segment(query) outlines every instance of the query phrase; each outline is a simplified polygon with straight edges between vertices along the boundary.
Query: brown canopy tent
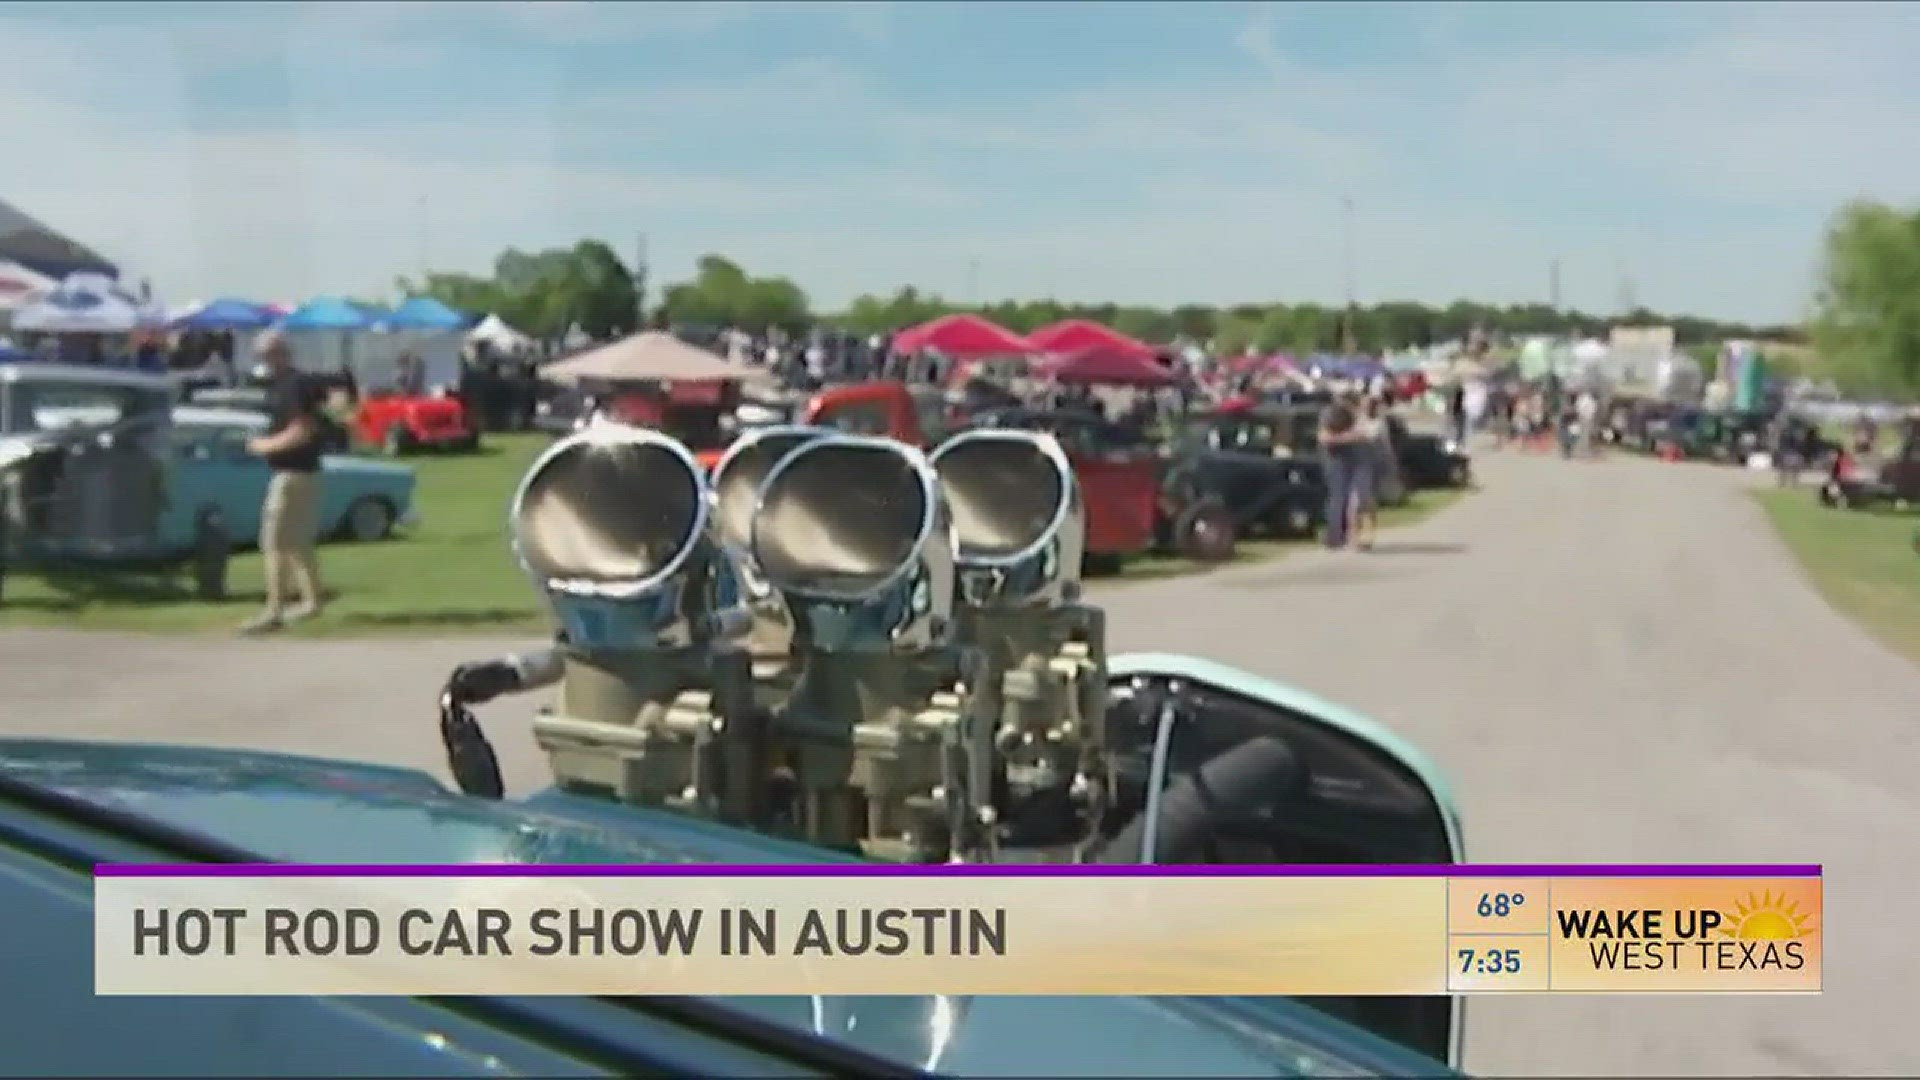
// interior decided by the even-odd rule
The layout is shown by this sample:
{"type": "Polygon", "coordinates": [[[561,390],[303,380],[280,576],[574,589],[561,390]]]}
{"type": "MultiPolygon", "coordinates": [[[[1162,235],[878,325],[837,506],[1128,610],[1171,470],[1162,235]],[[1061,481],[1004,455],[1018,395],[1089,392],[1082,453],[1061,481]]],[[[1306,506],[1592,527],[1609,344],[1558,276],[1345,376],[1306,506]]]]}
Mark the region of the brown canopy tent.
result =
{"type": "Polygon", "coordinates": [[[545,365],[540,373],[543,378],[559,383],[594,382],[659,382],[760,381],[768,377],[765,371],[733,363],[661,331],[648,331],[545,365]]]}

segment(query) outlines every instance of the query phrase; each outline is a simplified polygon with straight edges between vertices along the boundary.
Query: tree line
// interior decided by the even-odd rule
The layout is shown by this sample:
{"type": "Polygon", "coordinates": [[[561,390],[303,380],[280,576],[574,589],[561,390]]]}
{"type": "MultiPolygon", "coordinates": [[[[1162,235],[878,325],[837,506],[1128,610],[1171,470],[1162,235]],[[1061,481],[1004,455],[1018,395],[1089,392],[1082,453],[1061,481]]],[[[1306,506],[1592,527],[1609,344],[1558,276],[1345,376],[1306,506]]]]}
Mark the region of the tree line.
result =
{"type": "Polygon", "coordinates": [[[1841,208],[1829,224],[1810,329],[1811,342],[1828,372],[1844,385],[1910,397],[1920,394],[1920,208],[1904,209],[1876,201],[1860,199],[1841,208]]]}
{"type": "Polygon", "coordinates": [[[398,283],[403,295],[430,295],[464,311],[493,312],[528,333],[555,341],[574,325],[601,339],[649,325],[730,326],[757,332],[776,327],[797,333],[823,323],[864,334],[892,331],[950,313],[971,311],[1021,333],[1067,318],[1091,319],[1148,342],[1209,341],[1217,351],[1233,353],[1249,349],[1311,353],[1355,349],[1374,353],[1461,339],[1476,328],[1492,333],[1601,336],[1618,323],[1670,325],[1681,344],[1705,350],[1730,337],[1798,343],[1799,326],[1758,326],[1641,309],[1622,317],[1557,309],[1547,304],[1492,305],[1460,300],[1441,307],[1402,299],[1348,308],[1311,303],[1187,304],[1174,307],[1078,303],[1048,299],[962,304],[907,285],[888,295],[862,295],[840,312],[817,312],[803,289],[785,276],[757,277],[720,254],[703,255],[691,280],[666,285],[650,306],[647,282],[605,243],[585,239],[571,248],[529,253],[509,249],[497,258],[491,276],[438,272],[398,283]]]}

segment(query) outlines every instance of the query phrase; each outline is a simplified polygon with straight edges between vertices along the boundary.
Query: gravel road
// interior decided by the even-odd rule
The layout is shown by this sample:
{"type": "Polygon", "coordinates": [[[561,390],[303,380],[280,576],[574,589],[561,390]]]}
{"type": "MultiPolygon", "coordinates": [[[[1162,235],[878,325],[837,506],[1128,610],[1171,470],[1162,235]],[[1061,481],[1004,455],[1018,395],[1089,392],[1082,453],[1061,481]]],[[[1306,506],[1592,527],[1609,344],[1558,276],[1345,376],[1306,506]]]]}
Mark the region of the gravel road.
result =
{"type": "MultiPolygon", "coordinates": [[[[1467,1068],[1486,1075],[1911,1074],[1920,1069],[1920,1043],[1903,1030],[1920,995],[1920,933],[1909,920],[1920,879],[1919,669],[1886,651],[1826,606],[1802,579],[1733,471],[1624,458],[1582,463],[1508,452],[1481,455],[1484,492],[1417,526],[1389,533],[1373,555],[1307,553],[1196,578],[1098,587],[1118,649],[1193,652],[1280,678],[1376,715],[1427,748],[1455,780],[1476,861],[1816,861],[1826,864],[1826,992],[1818,998],[1483,998],[1469,1007],[1467,1068]]],[[[0,635],[0,660],[12,683],[0,731],[257,747],[441,768],[430,704],[451,664],[525,641],[249,641],[12,631],[0,635]]],[[[486,717],[519,791],[540,783],[542,768],[520,719],[533,702],[494,705],[486,717]]]]}

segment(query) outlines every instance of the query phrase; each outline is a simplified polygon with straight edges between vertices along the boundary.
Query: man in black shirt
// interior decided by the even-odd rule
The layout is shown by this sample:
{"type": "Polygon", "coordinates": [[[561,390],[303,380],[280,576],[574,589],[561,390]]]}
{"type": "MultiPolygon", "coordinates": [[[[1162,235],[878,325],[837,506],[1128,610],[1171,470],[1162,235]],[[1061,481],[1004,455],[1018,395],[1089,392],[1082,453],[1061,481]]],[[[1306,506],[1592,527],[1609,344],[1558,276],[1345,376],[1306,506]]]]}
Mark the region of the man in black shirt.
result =
{"type": "Polygon", "coordinates": [[[318,522],[323,425],[320,389],[293,368],[290,347],[283,335],[269,330],[255,345],[269,375],[268,406],[271,421],[267,434],[249,440],[248,450],[262,458],[273,472],[264,502],[259,543],[265,567],[266,605],[261,614],[243,626],[242,633],[262,633],[318,613],[321,593],[315,547],[318,522]],[[289,584],[299,593],[299,604],[286,607],[286,594],[289,584]]]}

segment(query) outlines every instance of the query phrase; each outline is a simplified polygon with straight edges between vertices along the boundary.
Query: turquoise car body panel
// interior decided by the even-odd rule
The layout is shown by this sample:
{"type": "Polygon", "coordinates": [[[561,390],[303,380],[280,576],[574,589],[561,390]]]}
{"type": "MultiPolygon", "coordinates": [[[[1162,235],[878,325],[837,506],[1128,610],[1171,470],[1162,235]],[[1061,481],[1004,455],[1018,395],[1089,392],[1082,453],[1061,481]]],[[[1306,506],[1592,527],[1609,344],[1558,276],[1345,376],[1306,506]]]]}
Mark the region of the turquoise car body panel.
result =
{"type": "MultiPolygon", "coordinates": [[[[454,794],[425,772],[249,751],[14,739],[0,741],[0,776],[270,859],[311,863],[830,863],[853,858],[692,818],[549,790],[522,800],[490,801],[454,794]]],[[[0,965],[57,974],[33,993],[12,994],[0,1022],[12,1066],[42,1074],[359,1075],[602,1075],[527,1028],[473,1024],[471,1016],[440,1015],[441,1003],[400,999],[104,999],[91,994],[92,931],[86,870],[98,862],[172,861],[181,857],[40,815],[0,798],[0,902],[35,930],[0,938],[0,965]],[[114,1030],[127,1038],[87,1040],[85,1031],[114,1030]]],[[[1454,1076],[1446,1066],[1301,1004],[1284,998],[1023,997],[1013,998],[840,998],[750,997],[717,1002],[763,1022],[807,1030],[917,1069],[954,1076],[1454,1076]]],[[[1390,752],[1442,793],[1445,783],[1422,754],[1371,720],[1286,686],[1185,656],[1133,655],[1111,660],[1114,674],[1185,677],[1313,716],[1390,752]]],[[[667,1072],[749,1075],[728,1046],[675,1042],[688,1037],[600,999],[476,999],[475,1008],[515,1009],[566,1029],[597,1026],[601,1037],[649,1051],[691,1054],[698,1067],[668,1067],[667,1072]]]]}
{"type": "MultiPolygon", "coordinates": [[[[218,509],[231,542],[237,546],[254,543],[259,533],[263,502],[271,472],[262,459],[245,451],[245,439],[263,429],[259,422],[241,412],[178,409],[172,433],[170,501],[161,525],[162,536],[186,538],[183,547],[190,545],[194,524],[204,509],[218,509]]],[[[398,522],[411,516],[417,479],[413,469],[403,465],[350,455],[328,455],[323,458],[321,476],[320,537],[339,536],[350,508],[361,499],[376,498],[387,504],[398,522]]]]}

